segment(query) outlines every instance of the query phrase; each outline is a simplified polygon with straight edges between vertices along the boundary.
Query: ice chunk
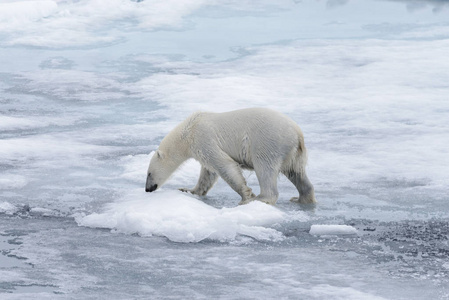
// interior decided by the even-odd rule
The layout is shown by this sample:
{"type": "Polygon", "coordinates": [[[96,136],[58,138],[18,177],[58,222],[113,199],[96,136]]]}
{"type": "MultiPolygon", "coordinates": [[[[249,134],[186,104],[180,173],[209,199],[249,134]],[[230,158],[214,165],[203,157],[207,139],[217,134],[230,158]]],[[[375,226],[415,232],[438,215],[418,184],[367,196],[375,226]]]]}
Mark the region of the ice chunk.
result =
{"type": "Polygon", "coordinates": [[[0,213],[4,213],[10,215],[14,214],[17,210],[18,212],[18,208],[12,204],[8,202],[0,202],[0,213]]]}
{"type": "Polygon", "coordinates": [[[357,234],[357,229],[351,226],[345,225],[312,225],[310,230],[309,233],[313,235],[348,235],[357,234]]]}
{"type": "Polygon", "coordinates": [[[282,233],[268,226],[281,222],[284,218],[284,213],[275,207],[256,201],[243,206],[217,209],[197,199],[177,191],[158,191],[151,194],[136,191],[130,196],[135,199],[111,204],[104,213],[96,213],[76,219],[79,225],[96,228],[109,228],[121,233],[132,234],[136,233],[143,236],[149,236],[153,235],[164,236],[175,242],[197,242],[207,239],[221,241],[233,241],[239,236],[249,236],[258,240],[278,241],[283,239],[282,233]]]}

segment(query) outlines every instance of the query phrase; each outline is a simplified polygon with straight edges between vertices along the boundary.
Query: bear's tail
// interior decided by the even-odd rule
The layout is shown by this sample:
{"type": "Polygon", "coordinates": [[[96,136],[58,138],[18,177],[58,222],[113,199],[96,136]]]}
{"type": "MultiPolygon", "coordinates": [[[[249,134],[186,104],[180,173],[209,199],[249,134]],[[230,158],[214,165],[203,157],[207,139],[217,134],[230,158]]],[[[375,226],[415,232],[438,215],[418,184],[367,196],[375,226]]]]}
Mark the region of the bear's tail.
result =
{"type": "Polygon", "coordinates": [[[302,133],[303,132],[299,130],[298,135],[298,147],[295,161],[294,162],[295,167],[294,168],[302,174],[306,173],[305,172],[305,168],[307,163],[308,158],[307,151],[305,144],[304,137],[302,133]]]}
{"type": "Polygon", "coordinates": [[[305,167],[307,163],[307,149],[306,149],[303,135],[300,129],[298,127],[297,132],[297,148],[292,150],[288,158],[284,163],[282,169],[286,172],[293,172],[303,174],[305,173],[305,167]]]}

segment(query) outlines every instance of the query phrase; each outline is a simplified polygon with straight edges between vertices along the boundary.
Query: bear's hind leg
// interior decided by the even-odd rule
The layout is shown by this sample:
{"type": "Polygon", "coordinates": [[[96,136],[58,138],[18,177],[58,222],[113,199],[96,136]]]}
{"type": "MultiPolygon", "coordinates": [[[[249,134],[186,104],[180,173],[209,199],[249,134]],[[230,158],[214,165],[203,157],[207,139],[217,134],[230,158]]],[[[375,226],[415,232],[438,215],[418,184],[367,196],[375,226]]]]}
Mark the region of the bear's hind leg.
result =
{"type": "Polygon", "coordinates": [[[314,192],[314,188],[307,176],[305,172],[298,171],[294,170],[290,170],[282,173],[294,184],[300,194],[299,198],[295,197],[290,200],[295,201],[304,204],[311,204],[316,203],[314,192]]]}
{"type": "Polygon", "coordinates": [[[210,171],[204,167],[202,167],[201,170],[199,179],[197,185],[192,189],[183,188],[179,189],[180,191],[185,192],[189,192],[193,194],[201,196],[205,196],[208,192],[213,186],[216,182],[218,178],[218,174],[214,172],[210,171]]]}
{"type": "Polygon", "coordinates": [[[277,179],[279,172],[279,167],[266,164],[257,164],[254,166],[254,170],[258,179],[260,188],[260,194],[253,200],[257,200],[274,206],[278,198],[277,179]]]}

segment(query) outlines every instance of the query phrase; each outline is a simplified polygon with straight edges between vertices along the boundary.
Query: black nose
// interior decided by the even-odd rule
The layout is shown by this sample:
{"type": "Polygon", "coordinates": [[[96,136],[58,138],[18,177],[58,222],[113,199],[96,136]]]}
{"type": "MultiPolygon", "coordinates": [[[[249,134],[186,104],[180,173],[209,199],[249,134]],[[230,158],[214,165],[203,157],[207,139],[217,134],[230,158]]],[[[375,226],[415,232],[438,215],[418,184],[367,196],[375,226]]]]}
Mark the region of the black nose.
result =
{"type": "Polygon", "coordinates": [[[147,192],[152,192],[156,190],[158,186],[159,185],[155,184],[150,187],[151,188],[146,187],[145,190],[147,192]]]}

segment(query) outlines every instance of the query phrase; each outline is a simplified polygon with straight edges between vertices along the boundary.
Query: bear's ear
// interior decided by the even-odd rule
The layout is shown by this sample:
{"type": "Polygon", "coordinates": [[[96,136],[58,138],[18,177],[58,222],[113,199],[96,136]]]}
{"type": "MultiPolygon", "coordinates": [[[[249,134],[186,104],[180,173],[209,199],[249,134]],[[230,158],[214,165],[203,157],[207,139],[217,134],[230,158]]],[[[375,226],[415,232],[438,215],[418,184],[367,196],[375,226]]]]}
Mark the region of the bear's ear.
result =
{"type": "Polygon", "coordinates": [[[157,150],[156,153],[157,157],[161,159],[164,158],[164,153],[159,150],[157,150]]]}

